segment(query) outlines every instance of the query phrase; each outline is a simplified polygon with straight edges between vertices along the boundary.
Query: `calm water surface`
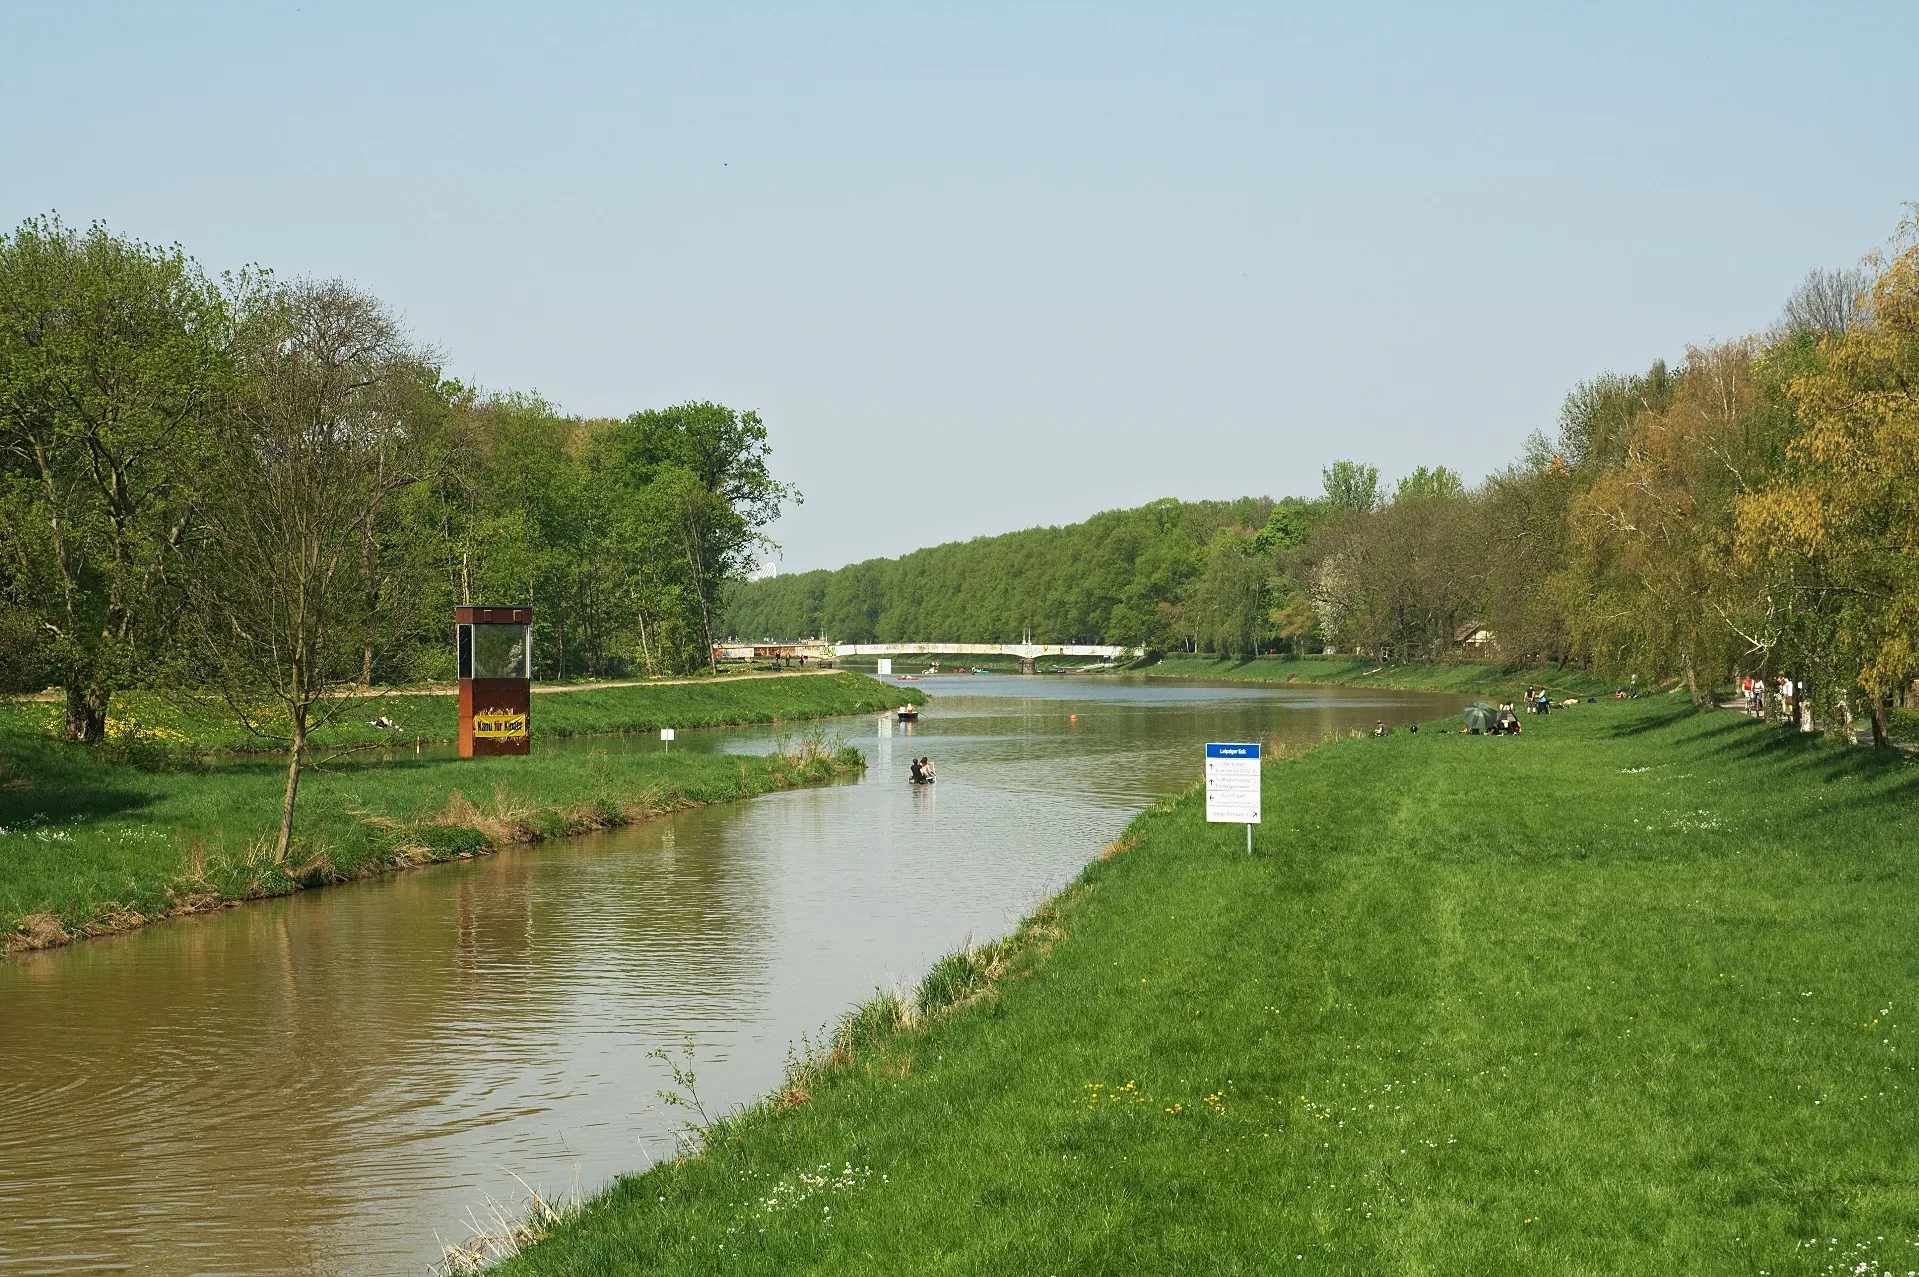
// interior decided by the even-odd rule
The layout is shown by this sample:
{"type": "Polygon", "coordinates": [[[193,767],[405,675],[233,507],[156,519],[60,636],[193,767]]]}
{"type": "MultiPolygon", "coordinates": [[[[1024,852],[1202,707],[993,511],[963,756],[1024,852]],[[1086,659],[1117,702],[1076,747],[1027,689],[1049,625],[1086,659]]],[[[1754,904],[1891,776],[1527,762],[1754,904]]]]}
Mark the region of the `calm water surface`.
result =
{"type": "MultiPolygon", "coordinates": [[[[861,781],[696,810],[611,833],[259,904],[0,964],[0,1272],[421,1273],[488,1203],[586,1190],[671,1151],[674,1116],[655,1096],[670,1080],[648,1051],[692,1042],[708,1107],[744,1104],[776,1084],[789,1050],[880,985],[911,986],[934,959],[968,939],[990,938],[1067,880],[1143,806],[1198,779],[1206,739],[1287,741],[1441,716],[1461,698],[1419,694],[981,676],[923,679],[936,699],[910,734],[869,717],[833,723],[872,763],[861,781]],[[936,787],[908,787],[905,768],[920,753],[938,762],[936,787]]],[[[674,747],[750,753],[774,747],[776,731],[685,732],[674,747]]],[[[576,751],[659,748],[637,738],[568,743],[576,751]]]]}

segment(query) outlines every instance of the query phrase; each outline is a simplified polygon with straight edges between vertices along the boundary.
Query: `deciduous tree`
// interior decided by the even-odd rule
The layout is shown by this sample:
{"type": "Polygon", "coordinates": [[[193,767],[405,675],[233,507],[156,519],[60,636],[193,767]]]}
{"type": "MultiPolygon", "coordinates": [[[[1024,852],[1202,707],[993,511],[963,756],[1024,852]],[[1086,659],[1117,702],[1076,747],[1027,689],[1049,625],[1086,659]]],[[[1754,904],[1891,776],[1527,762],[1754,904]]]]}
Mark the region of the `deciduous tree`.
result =
{"type": "Polygon", "coordinates": [[[170,561],[192,528],[209,454],[208,412],[227,376],[228,321],[221,294],[182,251],[129,241],[97,224],[83,234],[47,216],[0,237],[0,546],[6,598],[15,616],[31,618],[44,644],[43,659],[66,688],[68,738],[89,743],[102,739],[111,692],[139,676],[140,648],[162,632],[175,592],[169,588],[170,561]]]}
{"type": "Polygon", "coordinates": [[[1574,633],[1608,666],[1653,677],[1682,674],[1695,703],[1702,703],[1713,682],[1729,669],[1732,634],[1725,622],[1729,584],[1725,569],[1734,500],[1751,484],[1749,421],[1759,402],[1753,342],[1741,341],[1691,351],[1666,407],[1642,409],[1625,428],[1620,464],[1603,469],[1570,508],[1573,560],[1554,585],[1565,597],[1574,633]]]}
{"type": "Polygon", "coordinates": [[[1334,512],[1368,512],[1380,504],[1379,475],[1376,467],[1349,460],[1339,460],[1323,470],[1322,477],[1325,500],[1334,512]]]}
{"type": "Polygon", "coordinates": [[[604,438],[606,462],[627,494],[641,509],[634,523],[644,529],[642,570],[658,578],[650,597],[682,603],[697,626],[704,663],[710,665],[725,585],[751,567],[766,543],[763,529],[776,518],[784,502],[799,499],[798,491],[773,479],[768,466],[767,431],[755,412],[741,413],[716,403],[702,402],[633,414],[604,438]],[[669,574],[663,570],[669,561],[678,569],[669,574]]]}
{"type": "Polygon", "coordinates": [[[380,303],[336,280],[272,288],[250,299],[237,346],[240,372],[223,414],[221,446],[192,576],[197,653],[206,678],[245,725],[284,742],[288,766],[274,861],[286,862],[295,828],[296,801],[311,731],[340,711],[362,670],[366,636],[404,631],[413,598],[406,592],[380,589],[365,575],[362,533],[394,494],[419,480],[410,449],[410,418],[434,373],[380,303]]]}
{"type": "Polygon", "coordinates": [[[1809,559],[1818,573],[1820,593],[1837,644],[1846,652],[1869,701],[1876,742],[1887,739],[1886,700],[1919,674],[1919,208],[1903,223],[1874,280],[1870,296],[1871,322],[1823,336],[1816,365],[1791,380],[1786,391],[1802,423],[1779,481],[1745,498],[1737,514],[1741,547],[1750,557],[1774,563],[1793,558],[1809,559]]]}

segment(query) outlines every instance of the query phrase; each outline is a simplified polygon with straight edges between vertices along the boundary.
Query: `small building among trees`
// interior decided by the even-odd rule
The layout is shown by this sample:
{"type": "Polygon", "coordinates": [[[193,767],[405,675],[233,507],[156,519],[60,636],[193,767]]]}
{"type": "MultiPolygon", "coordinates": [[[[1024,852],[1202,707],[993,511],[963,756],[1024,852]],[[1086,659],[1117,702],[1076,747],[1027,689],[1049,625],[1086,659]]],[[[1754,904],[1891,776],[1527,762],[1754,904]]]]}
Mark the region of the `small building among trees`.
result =
{"type": "Polygon", "coordinates": [[[1472,620],[1458,627],[1454,635],[1454,646],[1468,656],[1475,658],[1489,658],[1497,656],[1499,649],[1495,634],[1481,620],[1472,620]]]}

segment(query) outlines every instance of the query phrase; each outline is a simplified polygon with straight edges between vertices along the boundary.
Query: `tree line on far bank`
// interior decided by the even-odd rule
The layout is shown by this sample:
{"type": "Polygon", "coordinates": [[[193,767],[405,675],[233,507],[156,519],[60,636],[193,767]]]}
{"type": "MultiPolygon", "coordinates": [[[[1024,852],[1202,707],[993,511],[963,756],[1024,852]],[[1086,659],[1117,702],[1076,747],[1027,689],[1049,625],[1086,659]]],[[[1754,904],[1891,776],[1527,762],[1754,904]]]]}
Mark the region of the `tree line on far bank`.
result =
{"type": "Polygon", "coordinates": [[[1445,467],[1421,468],[1386,491],[1376,468],[1345,460],[1327,469],[1318,497],[1195,503],[1163,501],[1064,527],[1034,529],[821,571],[751,582],[734,590],[727,625],[741,636],[823,635],[844,641],[1081,641],[1242,656],[1264,651],[1340,649],[1400,660],[1444,659],[1465,649],[1655,680],[1682,679],[1696,703],[1733,675],[1793,678],[1803,719],[1848,725],[1855,714],[1870,717],[1875,741],[1886,741],[1888,706],[1908,699],[1919,672],[1919,209],[1914,209],[1885,248],[1854,270],[1810,272],[1769,332],[1687,349],[1683,363],[1591,378],[1568,393],[1555,430],[1534,434],[1521,457],[1472,488],[1445,467]]]}
{"type": "Polygon", "coordinates": [[[260,270],[211,277],[179,248],[154,246],[44,216],[0,235],[0,691],[63,687],[67,736],[86,743],[104,739],[112,693],[137,686],[221,699],[258,732],[288,745],[290,773],[278,852],[284,859],[306,735],[355,687],[449,677],[455,603],[532,604],[537,611],[535,669],[542,676],[680,671],[709,665],[725,586],[751,566],[765,526],[794,494],[769,474],[766,431],[756,415],[701,401],[599,421],[565,416],[534,395],[485,393],[443,376],[437,354],[410,336],[381,301],[340,281],[282,280],[260,270]]]}

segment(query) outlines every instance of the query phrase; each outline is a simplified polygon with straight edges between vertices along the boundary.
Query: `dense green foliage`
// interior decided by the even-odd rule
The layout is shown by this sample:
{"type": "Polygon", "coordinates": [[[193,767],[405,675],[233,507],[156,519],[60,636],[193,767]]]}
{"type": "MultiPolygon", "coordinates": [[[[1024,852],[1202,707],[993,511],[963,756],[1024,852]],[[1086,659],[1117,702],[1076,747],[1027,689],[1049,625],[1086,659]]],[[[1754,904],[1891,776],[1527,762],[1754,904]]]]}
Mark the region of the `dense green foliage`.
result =
{"type": "Polygon", "coordinates": [[[287,570],[287,525],[340,524],[310,548],[329,568],[323,581],[346,673],[367,684],[431,676],[449,669],[451,608],[456,602],[532,603],[538,611],[536,674],[555,677],[691,670],[710,662],[709,621],[726,586],[750,567],[760,531],[792,494],[768,473],[765,429],[755,414],[697,402],[606,421],[566,417],[533,396],[485,394],[446,379],[376,301],[337,283],[283,285],[262,274],[210,281],[186,255],[42,218],[0,236],[0,630],[8,639],[0,675],[12,689],[57,685],[100,696],[180,672],[163,661],[183,615],[234,607],[259,581],[287,570]]]}
{"type": "Polygon", "coordinates": [[[567,418],[529,396],[481,394],[448,379],[381,302],[339,281],[281,281],[254,271],[212,282],[183,252],[121,239],[97,225],[81,233],[47,216],[0,236],[0,691],[63,687],[67,737],[99,745],[115,692],[138,687],[218,694],[236,716],[284,741],[288,764],[275,859],[288,856],[308,735],[350,709],[352,690],[448,676],[455,604],[532,604],[537,612],[535,672],[559,677],[710,670],[723,591],[752,565],[764,528],[794,494],[769,474],[766,430],[755,414],[701,401],[600,422],[567,418]]]}
{"type": "Polygon", "coordinates": [[[1264,525],[1275,506],[1269,499],[1226,502],[1159,501],[1137,509],[1107,512],[1067,527],[1038,528],[923,549],[897,559],[874,559],[834,571],[816,571],[750,582],[733,591],[726,628],[745,638],[823,635],[846,642],[932,640],[983,642],[1020,641],[1025,634],[1046,642],[1137,643],[1149,639],[1163,641],[1182,630],[1177,608],[1216,537],[1239,527],[1264,525]]]}
{"type": "Polygon", "coordinates": [[[1908,850],[1919,833],[1914,767],[1895,755],[1850,750],[1664,698],[1582,705],[1509,740],[1433,732],[1335,744],[1267,769],[1266,822],[1249,859],[1237,827],[1207,826],[1197,794],[1159,805],[1014,938],[949,960],[929,974],[915,1009],[883,996],[846,1020],[828,1053],[799,1068],[780,1096],[711,1130],[706,1153],[621,1180],[500,1271],[504,1274],[1029,1272],[1386,1273],[1905,1272],[1919,1232],[1919,1169],[1909,1136],[1919,1118],[1912,1017],[1919,981],[1907,936],[1919,889],[1908,850]]]}
{"type": "Polygon", "coordinates": [[[1342,460],[1325,469],[1319,497],[1183,505],[1169,500],[1062,528],[1037,529],[741,587],[734,597],[729,626],[744,636],[819,634],[842,640],[947,641],[1093,641],[1240,658],[1271,651],[1342,653],[1397,663],[1491,657],[1512,665],[1579,666],[1622,681],[1684,679],[1696,703],[1736,676],[1768,681],[1767,713],[1847,732],[1855,715],[1871,718],[1875,740],[1887,740],[1890,707],[1910,703],[1919,674],[1919,333],[1919,216],[1907,220],[1871,272],[1811,275],[1772,332],[1689,350],[1681,366],[1657,362],[1641,375],[1605,374],[1574,387],[1553,430],[1533,435],[1522,458],[1471,489],[1447,468],[1419,466],[1388,489],[1374,466],[1342,460]]]}
{"type": "MultiPolygon", "coordinates": [[[[234,724],[146,698],[116,698],[108,747],[93,750],[58,739],[60,705],[16,703],[0,714],[0,948],[110,929],[180,910],[273,894],[525,841],[602,827],[691,803],[718,801],[843,773],[859,761],[815,745],[769,759],[661,749],[647,730],[666,723],[682,726],[799,720],[872,710],[922,697],[863,677],[839,674],[584,690],[541,696],[535,706],[536,733],[647,731],[639,739],[512,758],[450,759],[443,750],[422,758],[411,748],[414,729],[433,741],[452,733],[451,697],[381,698],[378,707],[401,722],[418,715],[405,749],[326,756],[307,769],[303,832],[283,865],[268,854],[277,822],[283,764],[239,759],[197,766],[183,756],[197,747],[245,742],[234,724]]],[[[328,747],[384,736],[356,719],[337,721],[328,747]]]]}
{"type": "Polygon", "coordinates": [[[221,350],[233,340],[225,298],[180,251],[130,243],[96,229],[82,236],[47,218],[0,237],[0,640],[0,677],[18,683],[50,674],[68,689],[76,726],[97,736],[105,695],[134,675],[178,598],[167,587],[166,564],[192,524],[192,488],[214,456],[211,423],[228,374],[221,350]]]}

